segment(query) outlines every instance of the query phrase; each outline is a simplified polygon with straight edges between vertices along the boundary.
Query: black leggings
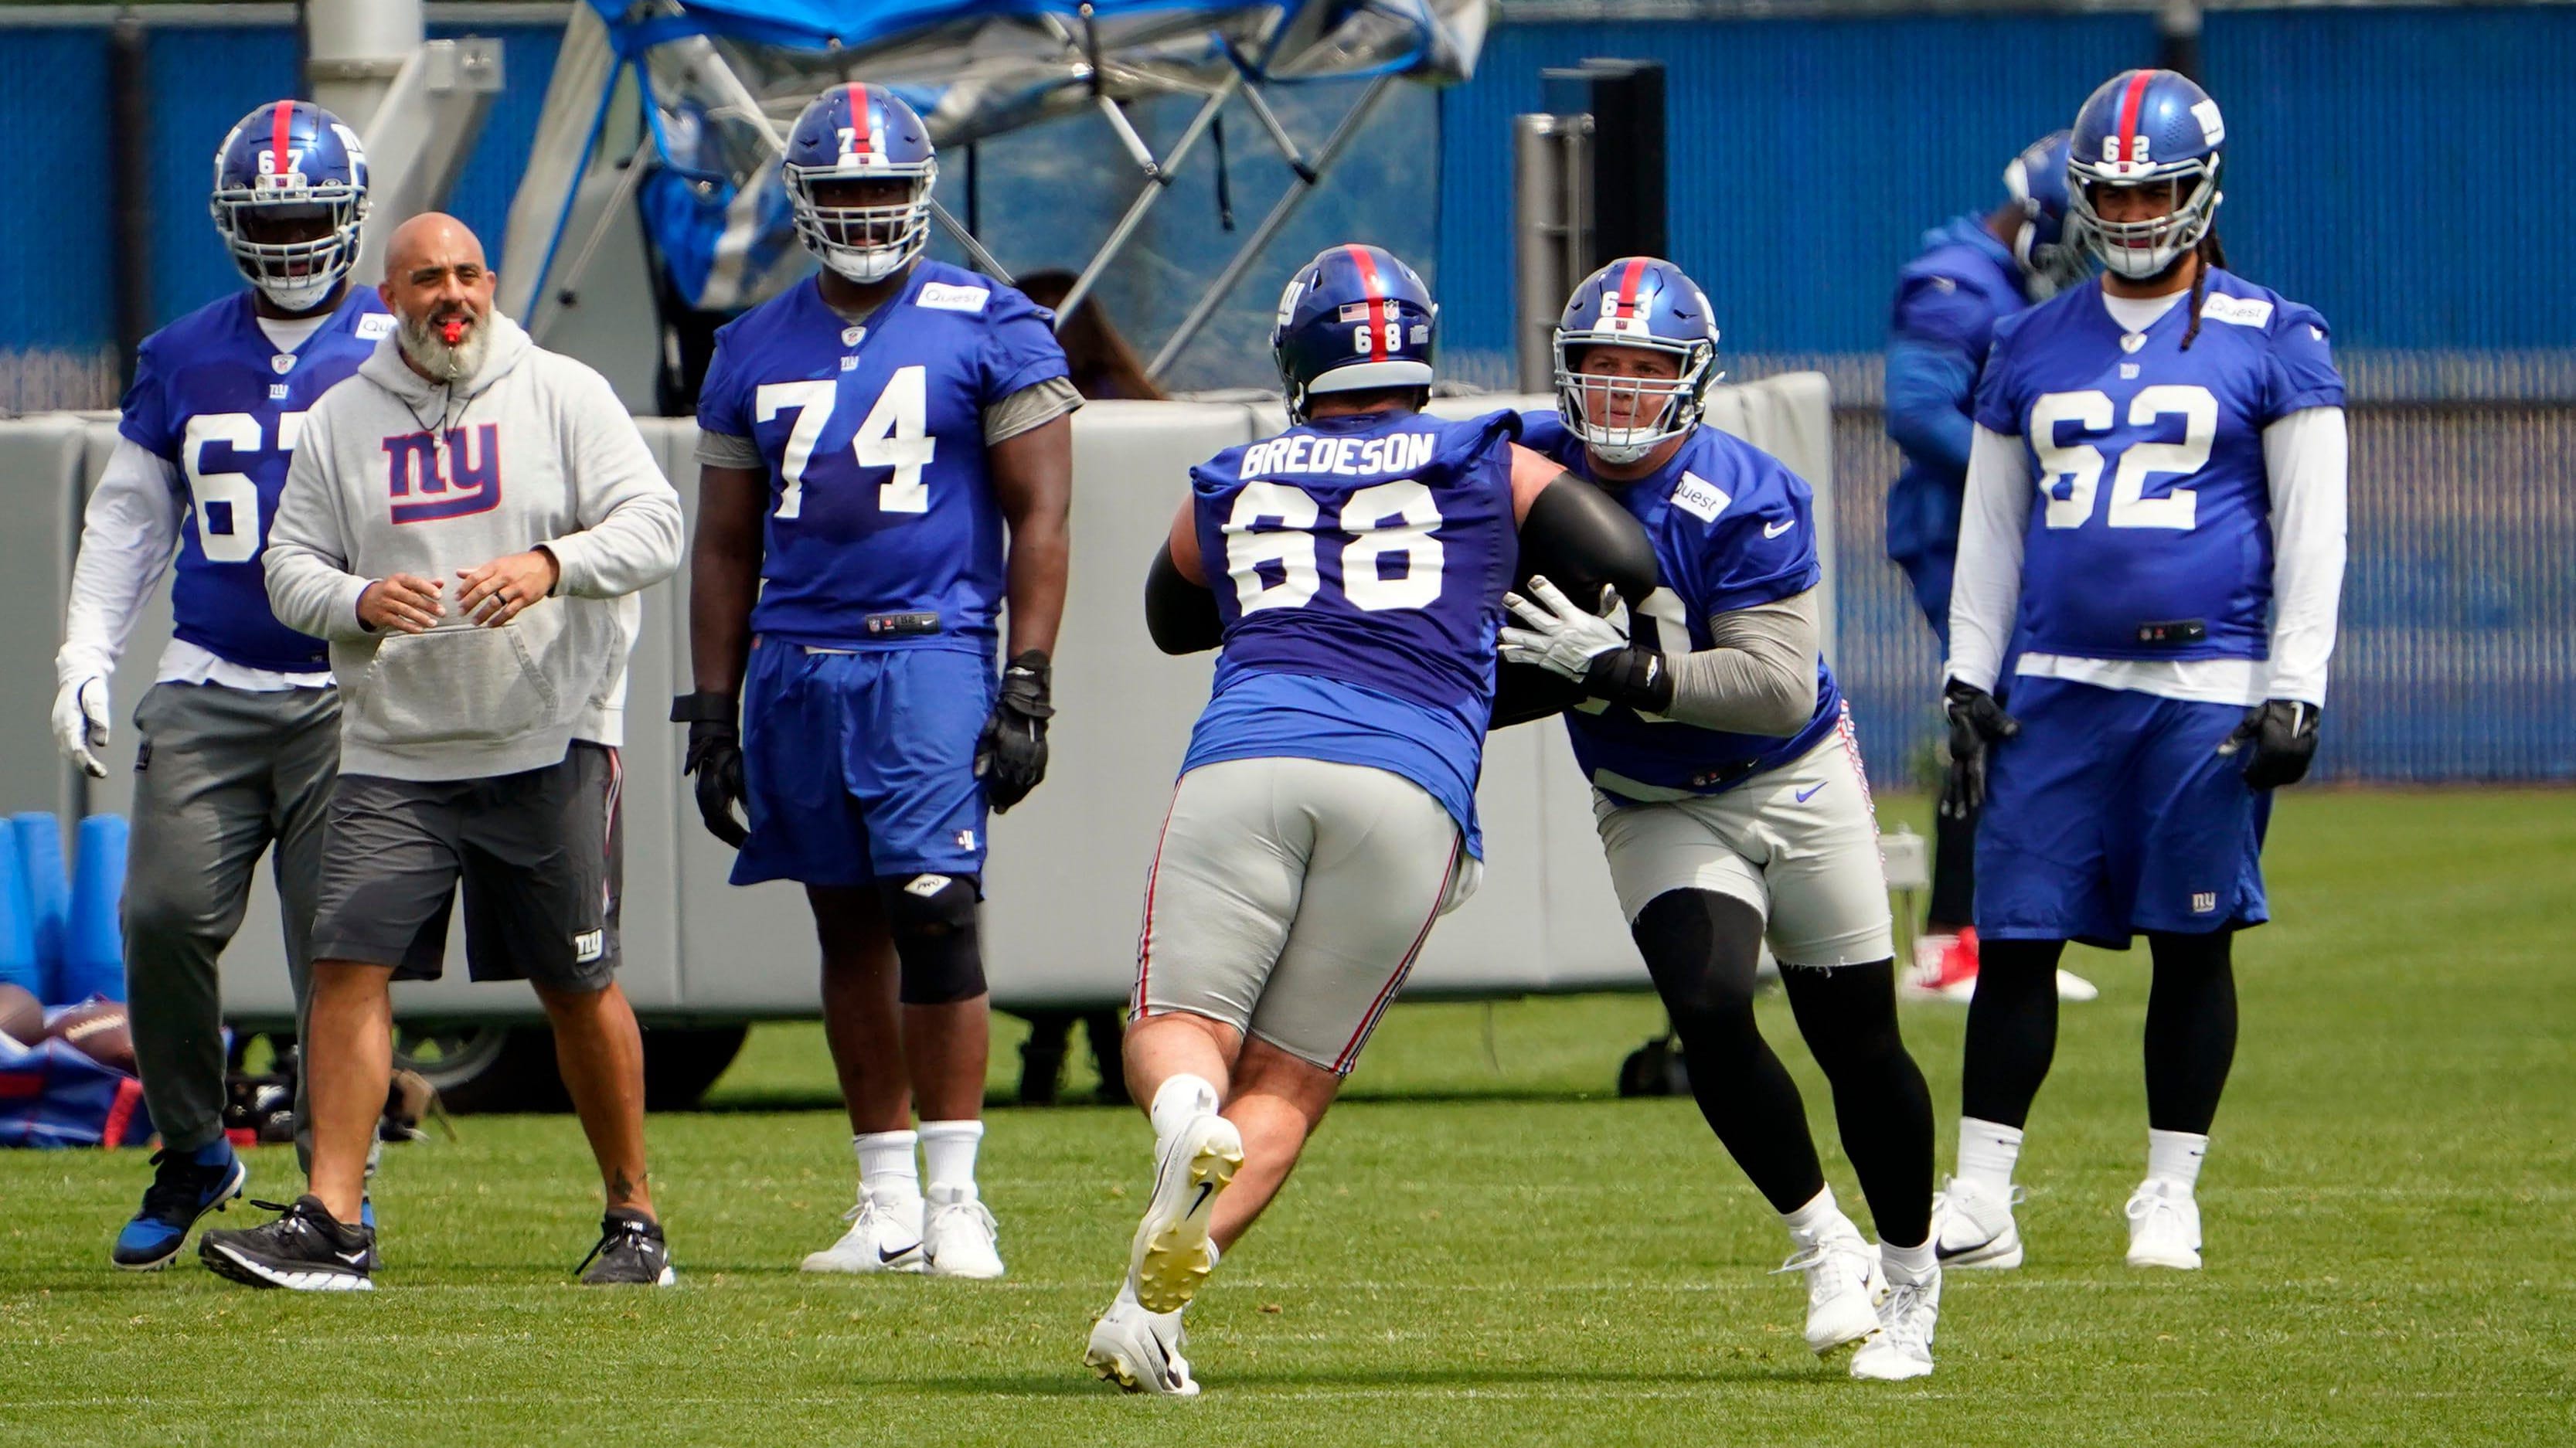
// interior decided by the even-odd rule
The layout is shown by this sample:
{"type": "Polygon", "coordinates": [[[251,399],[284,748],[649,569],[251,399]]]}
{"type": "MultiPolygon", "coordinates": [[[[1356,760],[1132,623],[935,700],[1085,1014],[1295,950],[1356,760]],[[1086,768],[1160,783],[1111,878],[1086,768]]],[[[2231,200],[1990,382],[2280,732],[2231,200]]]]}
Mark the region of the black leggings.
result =
{"type": "MultiPolygon", "coordinates": [[[[1713,892],[1681,889],[1658,896],[1640,913],[1632,931],[1680,1037],[1694,1095],[1710,1127],[1775,1210],[1785,1214],[1809,1202],[1825,1184],[1796,1084],[1757,1029],[1753,1007],[1764,918],[1744,901],[1713,892]]],[[[1801,1033],[1832,1086],[1840,1137],[1860,1182],[1882,1241],[1908,1247],[1928,1239],[1933,1163],[1932,1116],[1928,1088],[1900,1038],[1895,1006],[1892,960],[1827,969],[1783,965],[1783,980],[1801,1033]]]]}
{"type": "MultiPolygon", "coordinates": [[[[2144,1056],[2150,1127],[2207,1135],[2232,1064],[2239,1027],[2232,967],[2232,932],[2221,930],[2201,935],[2149,933],[2153,977],[2145,1027],[2144,1056]]],[[[1978,981],[1968,1016],[1962,1099],[1963,1114],[2020,1129],[2053,1059],[2058,1017],[2056,970],[2064,941],[1981,941],[1978,981]]]]}

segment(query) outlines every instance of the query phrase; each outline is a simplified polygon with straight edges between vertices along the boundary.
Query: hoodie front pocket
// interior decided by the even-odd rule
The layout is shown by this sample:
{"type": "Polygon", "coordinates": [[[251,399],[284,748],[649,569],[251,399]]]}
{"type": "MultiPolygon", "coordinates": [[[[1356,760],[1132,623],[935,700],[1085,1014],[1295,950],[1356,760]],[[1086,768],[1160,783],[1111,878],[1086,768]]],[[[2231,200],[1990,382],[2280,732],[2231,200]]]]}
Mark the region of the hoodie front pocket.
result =
{"type": "Polygon", "coordinates": [[[563,697],[541,663],[564,631],[563,610],[550,599],[499,628],[450,625],[417,635],[396,634],[383,639],[344,720],[344,729],[359,742],[392,748],[506,742],[555,726],[569,716],[563,697]]]}

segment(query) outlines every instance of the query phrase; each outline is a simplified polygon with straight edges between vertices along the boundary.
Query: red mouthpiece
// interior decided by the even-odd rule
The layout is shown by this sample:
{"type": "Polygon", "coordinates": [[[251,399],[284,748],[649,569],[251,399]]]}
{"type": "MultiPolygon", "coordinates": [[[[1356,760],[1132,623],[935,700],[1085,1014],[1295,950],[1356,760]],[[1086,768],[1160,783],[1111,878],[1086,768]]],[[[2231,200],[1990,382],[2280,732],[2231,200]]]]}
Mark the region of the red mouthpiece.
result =
{"type": "Polygon", "coordinates": [[[465,330],[465,321],[461,318],[451,317],[442,324],[441,337],[444,344],[453,347],[460,344],[465,330]]]}

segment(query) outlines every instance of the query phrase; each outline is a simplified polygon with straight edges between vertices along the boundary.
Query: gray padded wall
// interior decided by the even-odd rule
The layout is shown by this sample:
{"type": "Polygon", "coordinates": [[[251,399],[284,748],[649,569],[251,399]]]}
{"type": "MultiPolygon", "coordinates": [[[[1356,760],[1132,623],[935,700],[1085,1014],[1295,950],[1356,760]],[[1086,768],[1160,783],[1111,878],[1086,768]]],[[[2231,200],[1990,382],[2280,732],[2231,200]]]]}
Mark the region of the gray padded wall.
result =
{"type": "MultiPolygon", "coordinates": [[[[1092,403],[1075,418],[1074,565],[1059,648],[1049,781],[1024,804],[993,822],[985,932],[996,1001],[1008,1007],[1121,1003],[1130,985],[1142,887],[1189,730],[1206,695],[1213,656],[1171,659],[1154,650],[1141,627],[1141,579],[1199,460],[1279,427],[1276,403],[1092,403]]],[[[705,833],[677,772],[683,731],[664,722],[668,699],[688,684],[685,572],[649,593],[630,668],[623,796],[627,854],[623,983],[639,1008],[658,1021],[812,1015],[818,1010],[817,953],[800,889],[783,883],[738,890],[725,883],[733,855],[705,833]]],[[[1489,866],[1480,894],[1433,931],[1408,993],[1459,996],[1645,986],[1592,831],[1590,793],[1573,767],[1561,724],[1551,719],[1492,738],[1479,795],[1489,866]]],[[[1,582],[27,624],[0,643],[0,658],[43,683],[0,722],[0,776],[29,808],[69,798],[46,723],[76,503],[112,443],[111,423],[57,416],[0,423],[0,474],[47,523],[0,538],[1,582]]],[[[1772,450],[1815,485],[1821,541],[1830,541],[1830,404],[1821,377],[1793,376],[1712,392],[1710,421],[1772,450]]],[[[226,1007],[239,1019],[282,1019],[288,997],[266,867],[226,967],[226,1007]]],[[[118,674],[111,778],[93,786],[93,808],[123,810],[131,798],[132,708],[149,684],[169,627],[166,588],[156,588],[118,674]]],[[[410,1017],[535,1016],[526,988],[465,983],[459,930],[451,940],[448,980],[399,988],[397,1007],[410,1017]]],[[[694,524],[697,472],[692,421],[637,419],[694,524]]],[[[1442,399],[1442,415],[1550,405],[1545,397],[1442,399]]]]}

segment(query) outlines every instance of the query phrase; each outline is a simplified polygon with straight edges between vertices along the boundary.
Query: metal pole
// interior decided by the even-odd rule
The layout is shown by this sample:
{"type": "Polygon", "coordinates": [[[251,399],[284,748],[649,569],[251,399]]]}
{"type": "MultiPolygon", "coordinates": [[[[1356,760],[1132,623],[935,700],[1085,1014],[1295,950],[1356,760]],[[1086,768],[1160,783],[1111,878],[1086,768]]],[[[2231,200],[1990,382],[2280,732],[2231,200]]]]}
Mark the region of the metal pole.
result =
{"type": "Polygon", "coordinates": [[[1353,139],[1394,81],[1392,77],[1382,76],[1375,78],[1335,128],[1311,162],[1304,166],[1258,227],[1238,249],[1222,273],[1202,295],[1155,356],[1146,371],[1157,381],[1204,327],[1288,220],[1298,211],[1353,139]]]}
{"type": "Polygon", "coordinates": [[[1546,392],[1553,386],[1552,331],[1566,299],[1591,259],[1588,146],[1592,117],[1524,114],[1514,121],[1515,280],[1518,374],[1523,391],[1546,392]]]}
{"type": "Polygon", "coordinates": [[[423,44],[425,36],[421,0],[310,0],[305,9],[308,86],[316,102],[335,114],[353,129],[364,134],[406,59],[423,44]]]}
{"type": "Polygon", "coordinates": [[[1161,195],[1187,155],[1225,104],[1243,84],[1240,71],[1230,72],[1205,101],[1162,162],[1152,164],[1149,181],[1057,308],[1059,323],[1070,317],[1161,195]]]}
{"type": "Polygon", "coordinates": [[[129,15],[113,23],[109,47],[110,163],[117,180],[111,220],[115,263],[113,309],[123,380],[130,381],[133,358],[154,324],[152,246],[151,165],[154,143],[148,61],[149,38],[142,22],[129,15]]]}
{"type": "Polygon", "coordinates": [[[2159,65],[2196,81],[2200,79],[2202,19],[2200,0],[2166,0],[2159,13],[2159,65]]]}
{"type": "Polygon", "coordinates": [[[932,216],[959,244],[976,264],[976,269],[1007,284],[1013,280],[1011,273],[982,245],[969,227],[961,223],[940,203],[933,201],[931,207],[932,216]]]}

